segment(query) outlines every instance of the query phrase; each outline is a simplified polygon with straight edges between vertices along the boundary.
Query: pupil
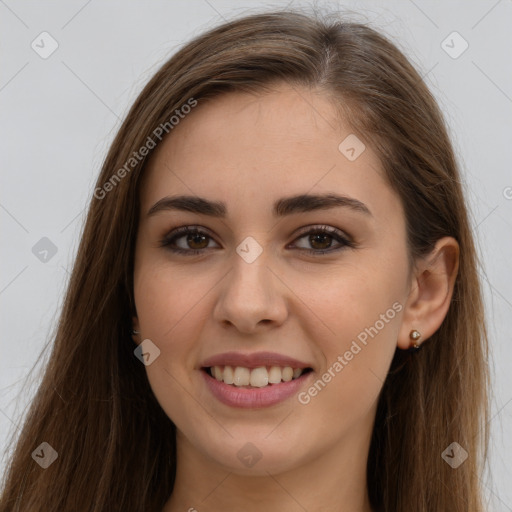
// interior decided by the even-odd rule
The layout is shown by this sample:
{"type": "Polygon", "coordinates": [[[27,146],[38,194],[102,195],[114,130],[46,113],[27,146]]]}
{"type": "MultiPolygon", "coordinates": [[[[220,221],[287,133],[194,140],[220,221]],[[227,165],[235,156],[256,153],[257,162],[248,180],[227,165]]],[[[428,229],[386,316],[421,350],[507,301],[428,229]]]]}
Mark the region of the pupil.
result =
{"type": "MultiPolygon", "coordinates": [[[[197,239],[201,239],[202,238],[204,242],[205,237],[206,238],[204,235],[198,234],[192,234],[188,236],[187,241],[188,243],[192,243],[192,245],[194,244],[197,239]]],[[[205,247],[203,247],[192,247],[198,249],[203,248],[205,247]]]]}
{"type": "MultiPolygon", "coordinates": [[[[324,239],[325,242],[326,240],[326,239],[330,238],[330,235],[322,234],[314,234],[316,235],[311,235],[310,240],[310,241],[314,247],[314,245],[313,240],[316,238],[324,239]]],[[[323,244],[323,246],[321,247],[316,247],[322,249],[328,248],[330,244],[329,244],[327,240],[327,244],[323,244]]]]}

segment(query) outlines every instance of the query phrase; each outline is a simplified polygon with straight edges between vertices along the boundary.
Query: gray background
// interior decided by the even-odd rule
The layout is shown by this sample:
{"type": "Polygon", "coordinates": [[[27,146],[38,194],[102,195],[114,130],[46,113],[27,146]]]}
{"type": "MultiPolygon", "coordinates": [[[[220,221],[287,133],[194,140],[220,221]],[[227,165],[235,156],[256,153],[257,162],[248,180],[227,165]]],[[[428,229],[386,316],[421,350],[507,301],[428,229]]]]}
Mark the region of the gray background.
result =
{"type": "MultiPolygon", "coordinates": [[[[95,0],[45,2],[0,0],[0,36],[2,63],[0,77],[0,116],[1,166],[0,208],[2,263],[0,278],[0,311],[2,323],[0,370],[0,451],[10,451],[9,440],[36,389],[40,372],[48,355],[48,342],[55,327],[84,219],[84,211],[92,195],[94,183],[108,147],[131,103],[160,64],[192,37],[226,19],[266,7],[284,7],[288,2],[262,2],[223,0],[102,2],[95,0]],[[48,36],[38,36],[46,30],[58,44],[57,50],[44,60],[31,46],[33,40],[47,51],[51,46],[48,36]],[[49,242],[40,240],[47,236],[58,252],[36,255],[49,242]]],[[[319,9],[340,8],[353,20],[368,22],[390,36],[418,67],[444,110],[463,172],[484,269],[483,278],[492,347],[494,392],[492,398],[492,432],[490,472],[483,481],[491,503],[489,510],[512,511],[512,443],[512,279],[507,262],[512,261],[512,175],[510,171],[512,110],[512,0],[450,1],[380,1],[315,2],[319,9]],[[456,30],[470,47],[455,59],[465,42],[450,35],[456,30]]],[[[34,449],[45,440],[34,438],[34,449]]],[[[289,2],[293,5],[313,5],[309,2],[289,2]]],[[[5,452],[0,465],[5,469],[5,452]]]]}

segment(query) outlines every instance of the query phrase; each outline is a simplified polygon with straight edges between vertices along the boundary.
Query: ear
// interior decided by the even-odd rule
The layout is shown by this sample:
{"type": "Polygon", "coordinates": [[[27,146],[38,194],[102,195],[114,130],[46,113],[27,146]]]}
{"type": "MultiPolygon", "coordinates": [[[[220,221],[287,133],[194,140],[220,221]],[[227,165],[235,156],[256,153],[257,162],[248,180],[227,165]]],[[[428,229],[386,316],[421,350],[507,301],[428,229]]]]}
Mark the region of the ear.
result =
{"type": "Polygon", "coordinates": [[[438,240],[433,250],[427,255],[416,261],[416,267],[413,273],[410,291],[405,307],[397,344],[399,348],[405,350],[410,348],[413,342],[409,337],[411,330],[418,330],[422,337],[416,342],[420,344],[430,337],[438,330],[446,316],[450,305],[459,265],[459,243],[452,237],[445,237],[438,240]]]}
{"type": "Polygon", "coordinates": [[[132,319],[132,330],[139,331],[139,334],[133,334],[132,332],[132,338],[134,342],[138,345],[141,338],[140,333],[140,331],[138,319],[136,316],[133,316],[132,319]]]}

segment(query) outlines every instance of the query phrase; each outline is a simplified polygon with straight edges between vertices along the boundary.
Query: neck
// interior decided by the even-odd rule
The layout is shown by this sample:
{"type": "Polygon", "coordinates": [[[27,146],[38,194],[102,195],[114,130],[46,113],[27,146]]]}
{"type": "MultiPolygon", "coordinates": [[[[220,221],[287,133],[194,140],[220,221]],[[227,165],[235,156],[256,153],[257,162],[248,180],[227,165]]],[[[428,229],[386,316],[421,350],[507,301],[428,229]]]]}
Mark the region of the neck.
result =
{"type": "Polygon", "coordinates": [[[217,512],[228,510],[243,510],[249,512],[273,511],[292,512],[303,510],[310,512],[371,512],[366,483],[366,465],[371,433],[370,429],[365,432],[360,432],[356,438],[351,437],[349,442],[342,443],[313,459],[304,460],[302,464],[287,471],[273,474],[270,470],[258,475],[243,475],[236,473],[231,469],[220,465],[196,451],[186,438],[178,432],[177,443],[177,471],[173,494],[164,507],[163,512],[200,512],[204,511],[217,512]]]}

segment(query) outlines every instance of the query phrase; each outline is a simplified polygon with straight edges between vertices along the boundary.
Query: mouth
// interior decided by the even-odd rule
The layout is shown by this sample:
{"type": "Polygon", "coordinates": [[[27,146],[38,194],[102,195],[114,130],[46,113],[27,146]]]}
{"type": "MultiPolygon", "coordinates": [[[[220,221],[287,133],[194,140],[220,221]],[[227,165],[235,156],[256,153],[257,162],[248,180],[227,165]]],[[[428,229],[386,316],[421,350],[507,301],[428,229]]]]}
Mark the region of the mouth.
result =
{"type": "Polygon", "coordinates": [[[273,366],[269,367],[261,366],[254,368],[236,366],[215,366],[213,367],[202,367],[200,372],[203,376],[203,380],[213,397],[223,404],[233,408],[258,409],[273,406],[290,399],[295,395],[313,379],[315,374],[312,368],[277,367],[273,366]]]}
{"type": "Polygon", "coordinates": [[[261,366],[254,368],[249,368],[241,366],[227,366],[220,366],[202,367],[201,370],[211,377],[218,381],[235,388],[255,389],[273,387],[299,379],[300,377],[313,371],[311,367],[301,368],[294,368],[290,366],[261,366]]]}

